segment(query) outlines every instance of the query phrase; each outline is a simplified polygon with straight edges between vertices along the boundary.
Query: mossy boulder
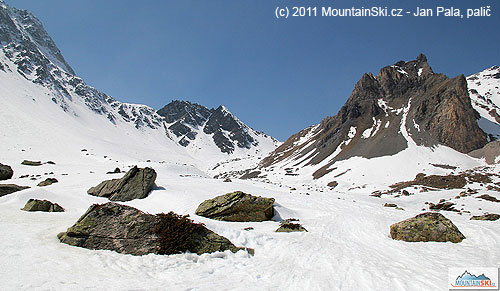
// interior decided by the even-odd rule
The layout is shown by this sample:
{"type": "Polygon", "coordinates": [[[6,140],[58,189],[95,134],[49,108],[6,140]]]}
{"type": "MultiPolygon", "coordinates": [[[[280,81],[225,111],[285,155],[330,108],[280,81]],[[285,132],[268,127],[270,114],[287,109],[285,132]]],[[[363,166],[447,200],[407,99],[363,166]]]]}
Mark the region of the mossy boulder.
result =
{"type": "Polygon", "coordinates": [[[13,175],[13,171],[11,167],[7,165],[4,165],[0,163],[0,180],[6,180],[11,179],[13,175]]]}
{"type": "Polygon", "coordinates": [[[186,216],[181,216],[171,212],[167,214],[151,215],[129,206],[111,202],[101,205],[96,204],[91,206],[83,216],[71,227],[65,232],[58,235],[60,242],[89,249],[110,250],[122,253],[136,255],[143,255],[151,253],[165,255],[189,252],[200,254],[228,250],[236,252],[242,249],[235,246],[226,238],[218,235],[207,228],[202,224],[195,223],[186,216]]]}
{"type": "Polygon", "coordinates": [[[23,190],[30,188],[31,187],[25,186],[20,186],[13,184],[0,184],[0,197],[23,190]]]}
{"type": "Polygon", "coordinates": [[[272,219],[274,215],[274,210],[273,206],[275,201],[274,198],[269,198],[259,197],[244,193],[240,191],[235,191],[237,192],[228,193],[205,201],[200,204],[196,210],[196,214],[205,217],[222,221],[245,222],[259,222],[272,219]]]}
{"type": "Polygon", "coordinates": [[[47,179],[41,182],[36,186],[38,186],[42,187],[51,185],[55,183],[58,183],[58,180],[54,178],[47,178],[47,179]]]}
{"type": "Polygon", "coordinates": [[[89,189],[87,192],[90,195],[107,198],[112,201],[130,201],[136,199],[142,199],[147,197],[154,186],[157,175],[154,169],[148,167],[144,168],[139,168],[135,166],[127,172],[121,179],[115,179],[103,181],[98,185],[89,189]]]}
{"type": "Polygon", "coordinates": [[[414,217],[394,224],[390,226],[390,233],[392,238],[396,240],[401,240],[409,242],[427,242],[431,241],[440,242],[447,242],[449,241],[455,243],[461,242],[465,237],[451,221],[439,213],[427,212],[418,215],[414,217]]]}
{"type": "Polygon", "coordinates": [[[63,208],[59,205],[57,203],[53,203],[47,200],[29,199],[25,206],[21,210],[32,212],[40,211],[43,212],[64,212],[64,208],[63,208]]]}

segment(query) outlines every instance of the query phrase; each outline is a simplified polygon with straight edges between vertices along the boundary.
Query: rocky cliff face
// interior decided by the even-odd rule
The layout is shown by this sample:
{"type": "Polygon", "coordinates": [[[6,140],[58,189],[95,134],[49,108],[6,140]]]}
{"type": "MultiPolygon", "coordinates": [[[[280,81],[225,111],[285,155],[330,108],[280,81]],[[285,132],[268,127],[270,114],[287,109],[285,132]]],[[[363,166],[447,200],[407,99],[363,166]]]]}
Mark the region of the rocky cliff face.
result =
{"type": "Polygon", "coordinates": [[[478,73],[467,77],[468,88],[473,108],[478,111],[481,117],[479,121],[479,126],[488,134],[489,140],[500,139],[500,66],[494,66],[478,73]]]}
{"type": "Polygon", "coordinates": [[[70,74],[74,74],[73,70],[65,60],[58,48],[43,27],[42,23],[32,14],[26,10],[21,10],[9,7],[2,1],[0,0],[0,41],[2,45],[13,43],[19,43],[33,48],[33,44],[37,48],[52,62],[70,74]]]}
{"type": "Polygon", "coordinates": [[[415,145],[432,147],[437,144],[442,144],[464,153],[480,148],[487,143],[487,135],[477,126],[478,113],[472,108],[468,92],[466,79],[463,75],[451,79],[441,74],[434,73],[423,54],[416,59],[408,62],[401,61],[381,69],[378,75],[365,74],[356,85],[351,95],[345,104],[335,116],[325,118],[320,124],[306,129],[291,137],[260,164],[264,168],[282,162],[293,166],[320,165],[320,169],[313,174],[316,179],[327,173],[327,169],[335,162],[355,156],[370,158],[396,154],[411,145],[415,145]]]}
{"type": "Polygon", "coordinates": [[[88,108],[98,114],[106,116],[109,121],[116,124],[119,119],[140,129],[145,128],[157,129],[162,127],[162,118],[156,114],[154,109],[143,105],[136,105],[119,102],[106,94],[88,85],[81,79],[76,76],[73,70],[65,60],[58,48],[43,27],[42,23],[32,14],[25,10],[20,10],[8,6],[0,0],[0,40],[1,44],[0,59],[0,70],[7,73],[17,73],[27,80],[50,89],[52,93],[52,101],[66,111],[77,115],[70,104],[82,101],[88,108]]]}
{"type": "Polygon", "coordinates": [[[179,101],[177,100],[170,103],[158,111],[159,115],[163,116],[168,125],[168,129],[178,138],[178,143],[185,147],[196,141],[202,135],[207,135],[223,153],[233,153],[236,148],[248,149],[259,146],[259,139],[264,139],[268,143],[277,143],[277,141],[271,137],[260,132],[254,130],[246,125],[237,118],[224,106],[220,106],[215,109],[209,109],[201,105],[185,101],[179,101]]]}

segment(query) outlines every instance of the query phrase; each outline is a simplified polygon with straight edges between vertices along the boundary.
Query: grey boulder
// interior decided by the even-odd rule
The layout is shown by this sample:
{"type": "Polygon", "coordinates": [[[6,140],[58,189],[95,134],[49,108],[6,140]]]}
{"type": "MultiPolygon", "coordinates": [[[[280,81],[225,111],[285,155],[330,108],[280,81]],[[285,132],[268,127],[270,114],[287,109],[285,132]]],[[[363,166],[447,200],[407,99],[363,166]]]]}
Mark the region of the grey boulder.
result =
{"type": "Polygon", "coordinates": [[[11,167],[7,165],[0,164],[0,180],[6,180],[11,179],[13,175],[13,171],[11,167]]]}
{"type": "Polygon", "coordinates": [[[135,166],[127,172],[121,179],[115,179],[103,181],[98,185],[89,189],[87,192],[90,195],[107,198],[112,201],[130,201],[136,199],[142,199],[147,197],[154,186],[157,175],[154,169],[148,167],[144,168],[139,168],[135,166]]]}
{"type": "Polygon", "coordinates": [[[57,203],[53,203],[47,200],[29,199],[25,206],[21,210],[27,211],[30,212],[40,211],[45,212],[64,212],[64,208],[63,208],[59,205],[57,203]]]}

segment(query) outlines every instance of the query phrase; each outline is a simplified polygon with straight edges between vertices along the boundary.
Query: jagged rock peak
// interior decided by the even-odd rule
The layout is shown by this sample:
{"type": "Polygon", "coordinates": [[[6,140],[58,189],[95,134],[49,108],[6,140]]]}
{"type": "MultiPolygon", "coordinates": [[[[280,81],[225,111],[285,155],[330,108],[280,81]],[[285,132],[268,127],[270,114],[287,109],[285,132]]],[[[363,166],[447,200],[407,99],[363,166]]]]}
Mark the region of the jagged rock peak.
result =
{"type": "Polygon", "coordinates": [[[221,105],[215,109],[210,109],[204,106],[186,101],[175,100],[165,106],[156,113],[164,117],[169,129],[178,139],[179,144],[186,147],[196,140],[199,134],[203,134],[210,135],[217,147],[224,153],[232,153],[237,147],[247,149],[258,145],[256,138],[257,135],[267,136],[250,128],[242,122],[223,105],[221,105]]]}
{"type": "Polygon", "coordinates": [[[310,127],[291,137],[262,162],[260,166],[264,168],[280,162],[288,167],[326,165],[314,172],[315,179],[324,176],[335,162],[356,156],[371,158],[397,154],[410,146],[423,146],[432,147],[438,144],[448,146],[464,154],[482,147],[487,143],[486,135],[478,126],[477,120],[479,117],[472,107],[467,88],[467,83],[463,75],[451,79],[444,75],[435,73],[428,64],[426,55],[420,54],[415,61],[398,61],[393,65],[382,68],[377,76],[367,73],[357,82],[351,95],[336,115],[323,119],[319,125],[310,127]]]}
{"type": "Polygon", "coordinates": [[[45,30],[40,20],[35,16],[26,10],[17,9],[9,6],[2,0],[0,3],[0,42],[2,46],[9,43],[15,43],[27,45],[30,42],[35,44],[50,61],[68,73],[75,75],[74,71],[64,58],[52,39],[45,30]]]}
{"type": "Polygon", "coordinates": [[[166,123],[172,123],[181,120],[185,121],[184,122],[193,126],[201,126],[206,121],[213,111],[213,109],[208,109],[207,107],[194,103],[188,101],[174,100],[156,112],[165,118],[166,123]]]}

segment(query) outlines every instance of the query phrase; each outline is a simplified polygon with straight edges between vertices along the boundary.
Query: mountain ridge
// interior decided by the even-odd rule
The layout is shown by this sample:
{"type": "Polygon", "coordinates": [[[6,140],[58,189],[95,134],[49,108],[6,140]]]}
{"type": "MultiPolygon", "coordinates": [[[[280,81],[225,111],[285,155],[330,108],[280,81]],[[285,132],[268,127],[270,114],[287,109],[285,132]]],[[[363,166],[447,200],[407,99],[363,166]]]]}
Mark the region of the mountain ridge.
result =
{"type": "Polygon", "coordinates": [[[477,121],[481,116],[471,105],[466,79],[463,74],[453,78],[434,72],[428,63],[425,55],[420,54],[416,59],[408,62],[402,61],[382,68],[377,76],[366,72],[355,85],[351,95],[336,115],[325,117],[319,124],[311,126],[293,135],[259,164],[258,169],[267,173],[285,169],[287,175],[301,172],[311,174],[313,179],[318,179],[336,170],[335,163],[357,157],[368,159],[394,156],[410,148],[420,152],[419,148],[427,148],[431,151],[440,144],[461,153],[466,153],[483,147],[488,141],[488,136],[479,126],[477,121]]]}
{"type": "MultiPolygon", "coordinates": [[[[169,120],[157,113],[162,112],[146,105],[121,102],[89,85],[76,75],[44,28],[41,22],[30,12],[10,7],[4,2],[0,2],[0,68],[0,72],[18,75],[29,82],[48,89],[51,102],[60,107],[63,111],[76,118],[80,118],[84,112],[84,107],[96,114],[105,118],[119,130],[122,126],[136,128],[138,135],[147,134],[151,131],[159,132],[167,139],[172,140],[185,148],[190,140],[186,139],[177,141],[177,134],[184,125],[180,122],[177,128],[170,128],[169,120]]],[[[186,151],[186,155],[195,155],[201,158],[204,151],[218,162],[232,156],[244,156],[273,150],[278,141],[267,135],[255,131],[240,121],[226,109],[230,113],[228,120],[233,120],[232,124],[237,124],[240,129],[233,132],[223,129],[223,116],[217,121],[211,122],[210,130],[206,129],[204,134],[210,136],[218,136],[210,143],[208,138],[203,142],[196,145],[196,149],[186,151]]]]}
{"type": "Polygon", "coordinates": [[[221,151],[221,152],[231,154],[237,148],[248,149],[259,145],[259,140],[265,139],[277,145],[277,140],[261,132],[256,131],[242,122],[223,105],[211,109],[196,103],[192,103],[188,101],[174,100],[156,112],[160,115],[164,117],[169,130],[178,138],[178,143],[185,147],[194,142],[199,134],[204,134],[211,135],[214,142],[221,151]]]}

